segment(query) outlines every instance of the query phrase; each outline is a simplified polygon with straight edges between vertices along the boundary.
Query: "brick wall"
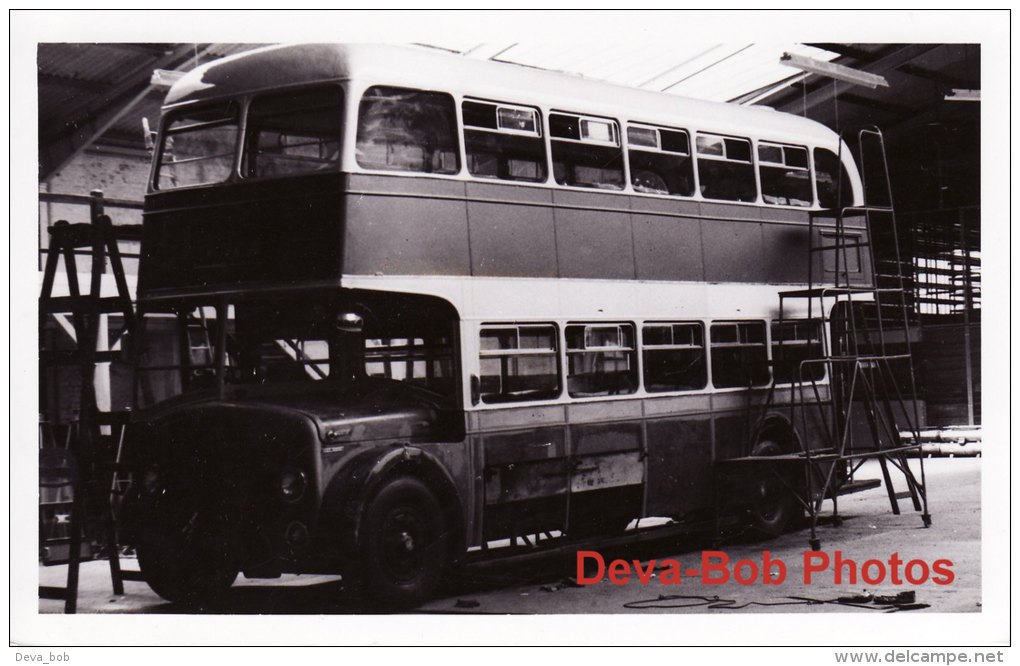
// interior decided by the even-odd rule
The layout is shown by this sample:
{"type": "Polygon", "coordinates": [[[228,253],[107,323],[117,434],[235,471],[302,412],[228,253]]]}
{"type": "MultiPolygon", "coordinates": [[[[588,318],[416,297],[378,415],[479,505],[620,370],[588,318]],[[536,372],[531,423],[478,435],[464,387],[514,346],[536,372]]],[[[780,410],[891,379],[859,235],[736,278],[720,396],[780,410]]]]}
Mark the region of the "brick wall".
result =
{"type": "MultiPolygon", "coordinates": [[[[87,196],[93,189],[101,189],[107,198],[143,201],[149,174],[150,159],[146,156],[86,151],[71,161],[44,183],[40,183],[40,192],[46,192],[87,196]]],[[[48,243],[47,227],[61,219],[72,223],[89,221],[89,211],[87,206],[39,202],[39,230],[40,248],[45,248],[48,243]]],[[[112,208],[106,210],[114,224],[141,223],[140,211],[112,208]]],[[[137,243],[121,243],[122,252],[137,254],[138,248],[137,243]]],[[[137,261],[125,260],[125,270],[129,273],[137,273],[137,261]]],[[[87,260],[82,261],[81,270],[87,273],[89,264],[87,260]]]]}

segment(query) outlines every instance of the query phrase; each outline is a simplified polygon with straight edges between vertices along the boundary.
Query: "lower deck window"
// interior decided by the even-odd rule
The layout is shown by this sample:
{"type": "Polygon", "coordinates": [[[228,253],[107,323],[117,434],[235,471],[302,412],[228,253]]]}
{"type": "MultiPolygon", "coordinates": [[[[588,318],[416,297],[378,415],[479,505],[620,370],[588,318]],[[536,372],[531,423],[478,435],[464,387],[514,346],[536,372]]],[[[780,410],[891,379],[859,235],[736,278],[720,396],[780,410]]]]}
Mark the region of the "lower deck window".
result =
{"type": "Polygon", "coordinates": [[[825,367],[823,362],[802,362],[823,358],[822,348],[821,327],[818,321],[804,320],[794,320],[781,322],[773,322],[771,328],[775,383],[790,383],[799,379],[809,381],[822,379],[825,374],[825,367]]]}
{"type": "Polygon", "coordinates": [[[764,322],[730,322],[713,324],[711,328],[711,352],[712,384],[719,388],[747,387],[767,384],[770,379],[764,322]]]}
{"type": "Polygon", "coordinates": [[[657,323],[644,326],[642,330],[642,342],[645,389],[651,393],[660,392],[703,389],[707,383],[707,363],[704,344],[703,326],[699,323],[657,323]]]}
{"type": "Polygon", "coordinates": [[[557,335],[557,328],[550,324],[531,325],[517,325],[483,326],[480,336],[480,399],[486,403],[496,403],[556,398],[560,392],[557,335]]]}
{"type": "Polygon", "coordinates": [[[568,365],[567,387],[570,397],[583,397],[630,394],[636,391],[638,383],[635,354],[634,327],[630,324],[593,324],[589,325],[567,325],[566,330],[568,365]]]}

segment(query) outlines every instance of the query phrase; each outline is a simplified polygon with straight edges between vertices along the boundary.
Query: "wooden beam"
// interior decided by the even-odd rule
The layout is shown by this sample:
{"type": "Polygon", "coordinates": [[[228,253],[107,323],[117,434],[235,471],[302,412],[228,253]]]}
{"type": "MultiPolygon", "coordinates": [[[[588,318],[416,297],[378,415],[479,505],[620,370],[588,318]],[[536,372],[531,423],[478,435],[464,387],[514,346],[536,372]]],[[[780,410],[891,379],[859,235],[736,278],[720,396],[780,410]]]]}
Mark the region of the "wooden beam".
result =
{"type": "Polygon", "coordinates": [[[897,68],[897,71],[921,79],[941,84],[948,88],[975,88],[979,87],[979,82],[970,81],[941,72],[921,67],[912,63],[908,63],[897,68]]]}
{"type": "Polygon", "coordinates": [[[842,93],[837,98],[839,102],[845,102],[899,116],[909,114],[915,113],[918,109],[899,104],[852,93],[842,93]]]}
{"type": "Polygon", "coordinates": [[[38,82],[40,86],[50,86],[66,88],[72,88],[77,91],[81,91],[95,95],[99,94],[110,86],[108,83],[99,81],[92,81],[85,79],[60,76],[42,72],[38,73],[38,82]]]}
{"type": "Polygon", "coordinates": [[[841,56],[853,58],[863,65],[875,62],[882,55],[880,51],[872,52],[866,51],[851,44],[833,43],[811,43],[805,45],[835,53],[841,56]]]}
{"type": "MultiPolygon", "coordinates": [[[[194,46],[190,44],[181,44],[171,53],[140,66],[127,75],[118,83],[100,95],[102,102],[100,106],[94,108],[87,104],[77,113],[72,112],[48,132],[40,131],[39,163],[40,167],[39,180],[45,180],[84,150],[151,92],[150,80],[153,69],[176,69],[190,62],[194,55],[194,46]]],[[[200,55],[208,51],[212,46],[206,44],[200,55]]]]}
{"type": "MultiPolygon", "coordinates": [[[[802,113],[806,109],[811,109],[824,103],[831,103],[834,94],[841,95],[854,88],[853,84],[837,81],[832,85],[824,85],[808,93],[806,97],[799,94],[789,95],[781,104],[777,105],[777,110],[798,114],[802,113]]],[[[884,74],[912,61],[939,46],[934,44],[919,44],[899,47],[892,51],[888,55],[861,69],[874,74],[884,74]]]]}

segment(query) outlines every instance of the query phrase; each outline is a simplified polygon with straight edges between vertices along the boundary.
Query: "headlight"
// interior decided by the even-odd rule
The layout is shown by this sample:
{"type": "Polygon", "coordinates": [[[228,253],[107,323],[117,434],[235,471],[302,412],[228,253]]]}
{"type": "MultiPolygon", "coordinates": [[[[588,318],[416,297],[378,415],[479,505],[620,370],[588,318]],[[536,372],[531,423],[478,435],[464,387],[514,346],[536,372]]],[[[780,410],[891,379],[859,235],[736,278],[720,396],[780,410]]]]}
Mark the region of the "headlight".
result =
{"type": "Polygon", "coordinates": [[[282,497],[286,500],[292,502],[298,501],[303,495],[306,487],[306,477],[302,471],[295,469],[286,469],[281,475],[279,481],[279,490],[282,497]]]}

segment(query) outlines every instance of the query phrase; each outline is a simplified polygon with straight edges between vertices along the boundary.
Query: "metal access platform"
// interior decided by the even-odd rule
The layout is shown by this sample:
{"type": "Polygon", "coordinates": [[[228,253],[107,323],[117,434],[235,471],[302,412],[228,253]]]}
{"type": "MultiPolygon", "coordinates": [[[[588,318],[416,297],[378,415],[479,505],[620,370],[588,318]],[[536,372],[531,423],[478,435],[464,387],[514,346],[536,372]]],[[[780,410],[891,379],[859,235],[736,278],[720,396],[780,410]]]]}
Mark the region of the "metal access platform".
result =
{"type": "Polygon", "coordinates": [[[774,381],[763,404],[749,407],[758,419],[778,412],[802,432],[821,432],[815,442],[796,441],[790,449],[740,457],[717,462],[721,479],[740,474],[781,484],[810,519],[810,547],[820,549],[817,527],[824,500],[832,500],[833,524],[840,525],[837,497],[885,485],[893,514],[900,514],[899,500],[909,498],[926,527],[930,526],[911,345],[911,327],[916,318],[908,276],[912,268],[901,257],[882,134],[876,127],[852,131],[845,144],[854,146],[862,170],[878,165],[878,173],[864,174],[865,202],[877,200],[879,205],[841,206],[811,214],[807,287],[780,292],[776,357],[794,365],[788,389],[778,390],[774,381]],[[785,337],[791,311],[804,313],[816,338],[797,341],[820,351],[811,358],[794,357],[785,337]],[[877,460],[883,479],[861,480],[855,477],[867,460],[877,460]],[[893,470],[902,476],[902,490],[893,486],[893,470]],[[909,461],[915,460],[916,474],[909,461]]]}

